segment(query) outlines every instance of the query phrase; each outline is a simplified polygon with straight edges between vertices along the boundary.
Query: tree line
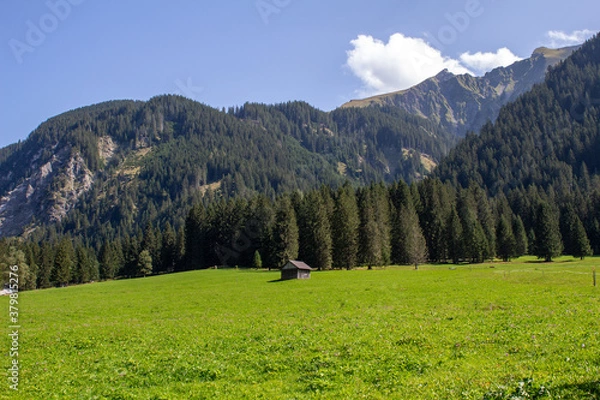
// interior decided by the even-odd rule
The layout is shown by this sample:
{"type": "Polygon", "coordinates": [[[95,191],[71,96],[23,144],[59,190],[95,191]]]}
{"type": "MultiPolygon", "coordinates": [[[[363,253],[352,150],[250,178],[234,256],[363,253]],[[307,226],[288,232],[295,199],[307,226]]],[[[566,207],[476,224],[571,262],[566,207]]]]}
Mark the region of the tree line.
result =
{"type": "Polygon", "coordinates": [[[383,266],[394,264],[417,266],[422,263],[481,263],[499,258],[506,261],[529,253],[547,262],[562,254],[583,258],[600,250],[600,236],[597,227],[600,216],[600,192],[596,191],[588,200],[593,213],[581,216],[571,202],[559,204],[552,195],[531,186],[528,191],[490,198],[483,189],[474,184],[466,188],[456,188],[437,179],[428,179],[410,185],[402,181],[387,185],[380,183],[358,188],[346,184],[336,189],[326,186],[303,193],[296,191],[271,199],[262,195],[246,198],[220,199],[209,204],[199,203],[189,210],[185,223],[176,230],[168,221],[164,226],[147,225],[133,236],[104,242],[96,249],[68,236],[56,236],[53,242],[40,243],[7,238],[0,242],[1,263],[5,270],[12,264],[21,264],[23,287],[29,289],[82,283],[93,281],[208,268],[214,266],[232,266],[279,269],[290,259],[300,259],[319,270],[383,266]]]}

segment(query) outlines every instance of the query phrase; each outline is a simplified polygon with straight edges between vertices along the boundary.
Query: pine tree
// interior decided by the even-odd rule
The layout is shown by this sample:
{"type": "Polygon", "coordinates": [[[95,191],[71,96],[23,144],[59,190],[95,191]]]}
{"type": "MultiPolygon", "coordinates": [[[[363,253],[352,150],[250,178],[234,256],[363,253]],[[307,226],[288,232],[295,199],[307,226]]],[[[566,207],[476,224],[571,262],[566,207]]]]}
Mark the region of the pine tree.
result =
{"type": "Polygon", "coordinates": [[[145,249],[140,252],[138,259],[137,265],[138,271],[138,275],[145,277],[152,273],[153,267],[153,262],[152,257],[149,250],[145,249]]]}
{"type": "Polygon", "coordinates": [[[551,262],[553,258],[558,256],[562,253],[563,247],[559,227],[559,219],[552,207],[547,202],[541,202],[537,208],[535,224],[534,228],[535,232],[535,254],[538,258],[543,259],[547,262],[551,262]]]}
{"type": "Polygon", "coordinates": [[[75,253],[72,242],[67,238],[63,238],[58,244],[54,261],[54,272],[53,270],[54,281],[61,286],[66,286],[71,281],[71,277],[75,262],[75,253]]]}
{"type": "Polygon", "coordinates": [[[91,260],[89,259],[89,255],[83,245],[80,244],[75,247],[75,267],[73,272],[72,279],[73,283],[79,284],[89,282],[91,279],[91,271],[93,267],[91,265],[91,260]]]}
{"type": "Polygon", "coordinates": [[[447,259],[449,249],[446,232],[447,233],[446,225],[453,204],[455,204],[454,196],[449,193],[447,188],[437,179],[427,179],[419,185],[419,205],[417,209],[424,235],[426,239],[429,253],[429,259],[433,262],[443,262],[447,259]]]}
{"type": "Polygon", "coordinates": [[[338,190],[335,200],[335,206],[332,218],[333,265],[338,268],[343,268],[350,269],[356,266],[357,262],[359,223],[359,216],[355,193],[349,185],[345,185],[338,190]]]}
{"type": "Polygon", "coordinates": [[[400,210],[398,222],[400,226],[399,230],[400,234],[397,239],[399,242],[400,255],[399,260],[402,264],[413,265],[418,269],[418,265],[424,263],[427,259],[427,248],[425,239],[420,226],[418,216],[410,201],[407,205],[400,210]]]}
{"type": "Polygon", "coordinates": [[[177,240],[175,232],[169,222],[167,222],[162,237],[161,254],[159,266],[156,272],[173,272],[177,263],[177,240]]]}
{"type": "Polygon", "coordinates": [[[380,185],[374,185],[359,192],[360,227],[359,232],[359,245],[360,259],[361,263],[369,267],[385,265],[389,263],[391,254],[390,246],[389,203],[387,193],[380,185]]]}
{"type": "Polygon", "coordinates": [[[100,253],[100,279],[105,280],[115,279],[116,269],[116,255],[114,249],[112,245],[108,243],[104,243],[101,248],[100,253]]]}
{"type": "Polygon", "coordinates": [[[560,222],[564,246],[564,252],[566,253],[582,259],[592,254],[590,242],[585,229],[581,220],[577,214],[571,202],[569,202],[565,207],[561,215],[560,222]]]}
{"type": "Polygon", "coordinates": [[[48,288],[52,286],[51,279],[52,281],[52,273],[54,266],[54,252],[52,247],[49,243],[44,243],[41,248],[41,253],[40,255],[41,259],[38,271],[37,282],[37,288],[48,288]]]}
{"type": "Polygon", "coordinates": [[[34,251],[31,246],[26,246],[28,247],[24,250],[25,256],[25,263],[28,265],[29,275],[22,289],[29,290],[33,290],[37,288],[37,276],[39,268],[37,265],[35,258],[34,251]]]}
{"type": "Polygon", "coordinates": [[[453,206],[450,213],[446,227],[446,235],[448,246],[448,257],[454,264],[458,264],[461,260],[465,258],[465,255],[463,247],[463,233],[462,226],[456,207],[453,206]]]}
{"type": "Polygon", "coordinates": [[[300,237],[300,256],[308,265],[319,270],[326,270],[331,268],[332,262],[332,248],[331,229],[326,207],[321,196],[321,192],[313,191],[306,195],[300,207],[299,220],[298,224],[300,237]]]}
{"type": "Polygon", "coordinates": [[[520,216],[514,216],[512,224],[513,233],[515,240],[514,257],[520,257],[528,254],[528,239],[526,231],[522,220],[520,216]]]}
{"type": "Polygon", "coordinates": [[[188,214],[185,224],[185,264],[182,269],[192,270],[205,267],[205,253],[203,248],[205,245],[206,239],[204,234],[207,217],[205,208],[201,204],[192,208],[188,214]]]}
{"type": "Polygon", "coordinates": [[[185,247],[186,243],[185,230],[185,226],[181,225],[177,232],[177,236],[175,254],[175,259],[174,270],[180,270],[184,269],[183,267],[186,251],[185,247]]]}
{"type": "Polygon", "coordinates": [[[573,243],[572,255],[581,259],[582,261],[586,256],[590,256],[593,254],[588,236],[581,220],[577,216],[574,223],[572,243],[573,243]]]}
{"type": "Polygon", "coordinates": [[[486,251],[488,244],[486,236],[482,226],[477,218],[476,209],[471,196],[468,192],[464,192],[458,203],[458,213],[461,221],[462,229],[462,248],[464,249],[465,257],[469,258],[474,263],[479,263],[483,262],[486,255],[486,251]]]}
{"type": "Polygon", "coordinates": [[[480,224],[485,237],[485,239],[482,244],[483,248],[482,257],[482,261],[486,259],[493,259],[496,254],[496,223],[492,214],[492,211],[485,191],[478,186],[474,181],[472,185],[474,193],[473,195],[476,203],[477,215],[477,219],[480,224]]]}
{"type": "Polygon", "coordinates": [[[272,239],[271,250],[272,254],[269,258],[273,264],[272,267],[280,270],[289,260],[293,260],[297,258],[299,249],[298,234],[298,228],[296,220],[296,216],[289,197],[284,197],[279,200],[271,237],[272,239]]]}
{"type": "Polygon", "coordinates": [[[261,256],[259,251],[257,249],[254,254],[252,266],[256,269],[262,269],[263,265],[261,256]]]}
{"type": "Polygon", "coordinates": [[[516,252],[516,243],[512,229],[512,228],[507,219],[503,214],[499,219],[496,234],[497,255],[501,258],[506,262],[510,261],[511,257],[515,256],[516,252]]]}

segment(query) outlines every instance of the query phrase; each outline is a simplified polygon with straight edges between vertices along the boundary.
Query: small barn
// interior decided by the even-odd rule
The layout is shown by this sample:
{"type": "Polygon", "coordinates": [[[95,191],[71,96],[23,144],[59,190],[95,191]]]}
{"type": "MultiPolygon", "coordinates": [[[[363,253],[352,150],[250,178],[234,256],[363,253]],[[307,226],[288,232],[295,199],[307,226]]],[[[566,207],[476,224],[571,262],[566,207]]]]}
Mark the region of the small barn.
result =
{"type": "Polygon", "coordinates": [[[299,261],[290,260],[281,270],[281,280],[304,279],[309,279],[312,268],[303,262],[299,261]]]}

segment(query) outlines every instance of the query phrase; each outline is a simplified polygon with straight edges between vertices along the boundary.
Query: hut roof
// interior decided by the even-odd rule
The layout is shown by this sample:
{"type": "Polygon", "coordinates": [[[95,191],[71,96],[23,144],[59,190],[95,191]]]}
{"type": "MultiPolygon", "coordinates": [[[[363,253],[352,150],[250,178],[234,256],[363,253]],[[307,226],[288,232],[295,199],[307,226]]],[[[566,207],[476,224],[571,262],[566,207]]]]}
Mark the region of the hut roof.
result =
{"type": "Polygon", "coordinates": [[[310,271],[313,269],[305,263],[300,261],[290,260],[289,263],[290,263],[298,269],[302,270],[306,270],[310,271]]]}

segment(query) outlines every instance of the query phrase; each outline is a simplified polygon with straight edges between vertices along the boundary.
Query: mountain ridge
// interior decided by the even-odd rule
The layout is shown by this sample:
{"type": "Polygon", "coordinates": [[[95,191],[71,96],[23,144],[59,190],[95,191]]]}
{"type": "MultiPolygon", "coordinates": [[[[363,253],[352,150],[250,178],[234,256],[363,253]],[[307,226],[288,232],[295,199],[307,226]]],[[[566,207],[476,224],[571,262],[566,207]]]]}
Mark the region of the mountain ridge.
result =
{"type": "Polygon", "coordinates": [[[573,46],[559,49],[550,49],[543,47],[536,49],[530,58],[516,62],[510,66],[496,68],[479,78],[468,74],[456,75],[445,69],[434,76],[408,89],[375,96],[360,100],[353,100],[340,106],[344,108],[382,106],[397,107],[411,113],[431,120],[457,136],[462,137],[469,131],[476,132],[489,120],[494,121],[501,107],[531,89],[534,84],[542,82],[548,68],[565,59],[581,46],[573,46]]]}

